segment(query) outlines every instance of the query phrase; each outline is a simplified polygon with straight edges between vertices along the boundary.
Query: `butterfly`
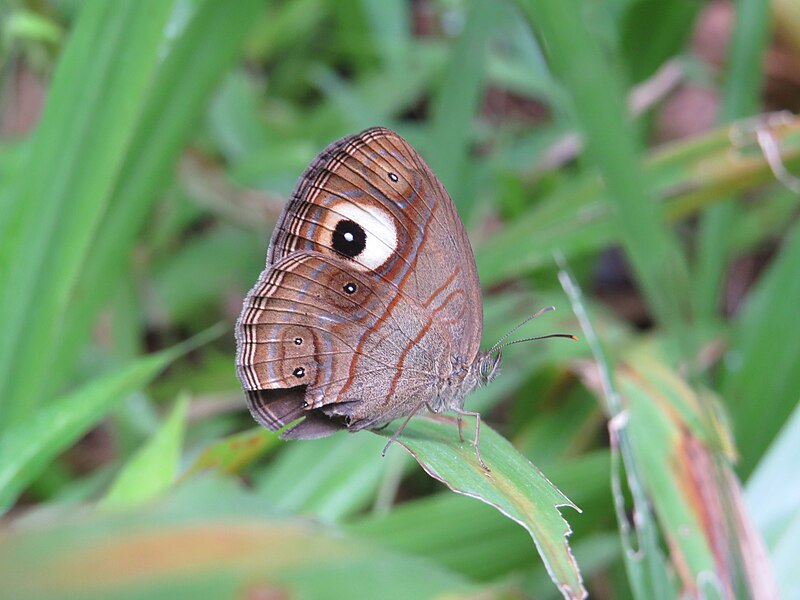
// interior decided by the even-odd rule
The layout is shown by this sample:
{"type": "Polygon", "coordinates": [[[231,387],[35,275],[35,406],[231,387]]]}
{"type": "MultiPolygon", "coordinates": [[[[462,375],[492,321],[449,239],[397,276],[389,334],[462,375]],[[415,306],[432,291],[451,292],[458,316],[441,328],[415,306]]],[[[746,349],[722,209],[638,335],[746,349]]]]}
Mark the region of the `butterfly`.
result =
{"type": "Polygon", "coordinates": [[[480,351],[483,323],[481,293],[474,257],[465,229],[444,186],[416,150],[398,134],[386,128],[374,127],[331,143],[314,160],[300,178],[272,233],[265,269],[246,298],[236,326],[236,370],[247,397],[249,408],[257,423],[276,431],[292,423],[282,434],[283,439],[321,438],[340,430],[378,429],[399,417],[407,417],[384,448],[384,453],[413,416],[425,410],[435,413],[454,411],[462,440],[462,416],[476,417],[474,447],[480,464],[488,470],[479,453],[480,413],[463,409],[466,396],[476,388],[492,381],[498,373],[502,347],[499,342],[490,351],[480,351]]]}

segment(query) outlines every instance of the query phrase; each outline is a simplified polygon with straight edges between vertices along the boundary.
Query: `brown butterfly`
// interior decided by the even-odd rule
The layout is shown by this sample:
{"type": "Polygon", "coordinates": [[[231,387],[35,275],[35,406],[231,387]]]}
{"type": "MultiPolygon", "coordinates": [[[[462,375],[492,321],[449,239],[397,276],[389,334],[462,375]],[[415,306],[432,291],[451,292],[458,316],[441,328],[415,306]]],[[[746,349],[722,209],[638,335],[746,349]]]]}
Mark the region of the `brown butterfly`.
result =
{"type": "Polygon", "coordinates": [[[407,417],[386,446],[392,443],[411,417],[424,409],[435,413],[451,410],[458,414],[459,436],[462,431],[462,416],[476,417],[475,449],[480,464],[485,467],[478,448],[480,414],[462,408],[469,392],[495,378],[500,361],[500,341],[487,353],[479,350],[483,324],[481,294],[472,248],[453,203],[437,176],[408,142],[392,130],[376,127],[334,142],[321,152],[301,176],[273,232],[265,269],[246,298],[236,329],[237,348],[236,367],[254,419],[274,431],[302,418],[281,434],[284,439],[325,437],[343,428],[353,431],[380,428],[396,418],[407,417]]]}

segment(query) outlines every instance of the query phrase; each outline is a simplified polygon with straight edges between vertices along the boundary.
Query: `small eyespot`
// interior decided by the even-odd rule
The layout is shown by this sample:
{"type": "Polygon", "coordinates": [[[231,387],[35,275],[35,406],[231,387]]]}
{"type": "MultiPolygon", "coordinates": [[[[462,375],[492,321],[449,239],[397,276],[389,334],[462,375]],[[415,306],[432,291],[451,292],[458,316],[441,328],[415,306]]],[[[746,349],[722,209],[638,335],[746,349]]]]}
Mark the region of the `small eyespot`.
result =
{"type": "Polygon", "coordinates": [[[302,367],[298,367],[293,371],[293,375],[297,378],[303,378],[305,375],[305,369],[302,367]]]}
{"type": "Polygon", "coordinates": [[[302,404],[302,408],[307,408],[309,407],[309,403],[305,401],[302,404]]]}
{"type": "Polygon", "coordinates": [[[343,286],[343,290],[348,294],[352,294],[356,292],[357,288],[356,284],[349,282],[343,286]]]}
{"type": "Polygon", "coordinates": [[[294,340],[294,344],[298,346],[302,345],[303,341],[304,340],[300,337],[296,337],[294,340]]]}
{"type": "Polygon", "coordinates": [[[397,183],[399,180],[398,176],[395,173],[391,172],[387,174],[389,175],[388,176],[391,181],[397,183]]]}

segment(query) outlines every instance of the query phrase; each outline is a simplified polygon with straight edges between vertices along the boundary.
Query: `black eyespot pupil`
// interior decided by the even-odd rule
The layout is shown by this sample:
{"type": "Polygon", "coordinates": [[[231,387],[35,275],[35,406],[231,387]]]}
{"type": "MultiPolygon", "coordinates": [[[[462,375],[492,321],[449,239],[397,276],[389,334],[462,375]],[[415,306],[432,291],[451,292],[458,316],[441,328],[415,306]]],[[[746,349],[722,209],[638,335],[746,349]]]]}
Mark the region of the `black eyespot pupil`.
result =
{"type": "Polygon", "coordinates": [[[293,375],[298,378],[300,378],[304,377],[305,373],[305,371],[303,367],[298,367],[293,371],[293,375]]]}
{"type": "Polygon", "coordinates": [[[348,283],[343,287],[344,291],[348,294],[352,294],[356,292],[357,288],[357,286],[353,283],[348,283]]]}
{"type": "Polygon", "coordinates": [[[394,182],[398,182],[399,180],[398,176],[394,173],[389,172],[388,175],[389,179],[394,182]]]}
{"type": "Polygon", "coordinates": [[[300,337],[296,337],[294,340],[294,344],[299,346],[300,345],[303,343],[303,339],[300,337]]]}
{"type": "Polygon", "coordinates": [[[338,253],[347,257],[353,258],[362,253],[366,246],[366,234],[363,228],[352,220],[342,219],[337,224],[332,236],[331,244],[334,250],[338,253]]]}

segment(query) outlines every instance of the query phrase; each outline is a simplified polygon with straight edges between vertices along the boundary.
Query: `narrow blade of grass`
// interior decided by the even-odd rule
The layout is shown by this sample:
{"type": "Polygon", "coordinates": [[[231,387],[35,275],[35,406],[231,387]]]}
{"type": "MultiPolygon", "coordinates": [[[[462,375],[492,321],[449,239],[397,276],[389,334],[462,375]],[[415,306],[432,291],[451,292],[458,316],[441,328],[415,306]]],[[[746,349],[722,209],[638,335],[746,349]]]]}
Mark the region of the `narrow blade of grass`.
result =
{"type": "MultiPolygon", "coordinates": [[[[641,600],[668,600],[676,596],[675,578],[661,550],[658,527],[651,503],[647,496],[640,462],[635,453],[629,430],[623,426],[625,415],[623,404],[615,382],[614,365],[609,361],[605,347],[597,334],[595,325],[590,318],[580,289],[569,271],[563,256],[558,256],[560,281],[571,302],[575,314],[580,324],[595,361],[591,374],[590,388],[594,389],[609,418],[608,428],[610,440],[611,468],[610,482],[620,539],[623,549],[623,558],[633,596],[641,600]],[[629,511],[626,506],[628,497],[623,486],[623,469],[632,502],[633,518],[629,518],[629,511]]],[[[584,367],[584,377],[588,373],[584,367]]]]}
{"type": "Polygon", "coordinates": [[[724,368],[722,386],[722,394],[728,402],[733,417],[735,437],[742,456],[738,468],[744,477],[750,473],[795,406],[800,393],[800,337],[787,330],[787,325],[796,322],[800,297],[800,278],[797,273],[800,262],[800,225],[795,224],[779,254],[759,281],[748,298],[734,327],[731,346],[724,368]]]}
{"type": "Polygon", "coordinates": [[[369,24],[369,31],[371,40],[387,69],[398,75],[409,75],[402,68],[407,58],[407,54],[411,46],[412,20],[412,7],[404,3],[388,3],[381,0],[360,0],[359,4],[369,24]]]}
{"type": "Polygon", "coordinates": [[[800,403],[793,413],[748,481],[746,492],[747,503],[753,518],[768,546],[780,593],[782,598],[800,598],[800,581],[797,576],[796,559],[800,552],[800,479],[797,475],[797,458],[800,454],[800,403]]]}
{"type": "Polygon", "coordinates": [[[464,29],[456,42],[437,95],[433,100],[431,132],[426,145],[426,153],[433,168],[453,198],[463,219],[468,220],[472,206],[473,196],[469,192],[466,164],[471,147],[472,130],[471,123],[477,110],[483,83],[486,73],[486,46],[498,13],[504,11],[502,6],[480,0],[471,0],[468,4],[464,29]]]}
{"type": "Polygon", "coordinates": [[[101,505],[107,508],[127,508],[143,504],[156,497],[170,486],[174,481],[178,470],[185,428],[185,421],[188,398],[182,397],[176,404],[171,413],[164,422],[161,428],[125,465],[102,500],[101,505]]]}
{"type": "MultiPolygon", "coordinates": [[[[725,123],[758,113],[761,93],[762,66],[768,42],[771,10],[770,3],[759,0],[737,0],[734,14],[736,18],[732,37],[728,45],[729,53],[722,97],[721,120],[725,123]]],[[[737,207],[731,200],[710,208],[701,221],[698,249],[698,256],[693,288],[698,316],[708,318],[716,313],[722,286],[731,252],[729,233],[739,217],[737,207]]]]}

